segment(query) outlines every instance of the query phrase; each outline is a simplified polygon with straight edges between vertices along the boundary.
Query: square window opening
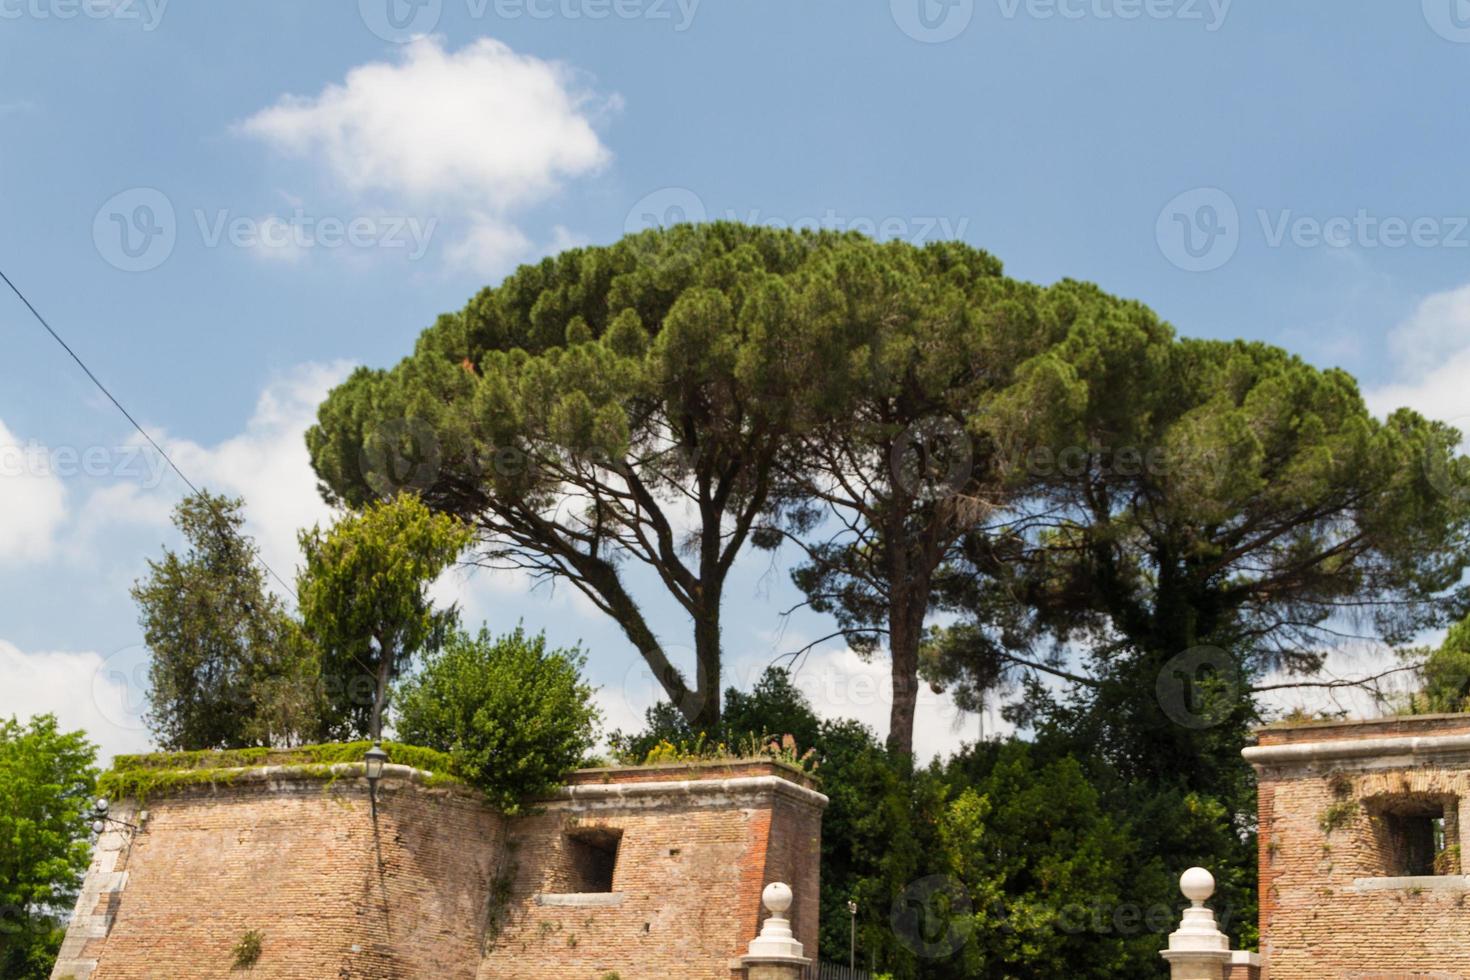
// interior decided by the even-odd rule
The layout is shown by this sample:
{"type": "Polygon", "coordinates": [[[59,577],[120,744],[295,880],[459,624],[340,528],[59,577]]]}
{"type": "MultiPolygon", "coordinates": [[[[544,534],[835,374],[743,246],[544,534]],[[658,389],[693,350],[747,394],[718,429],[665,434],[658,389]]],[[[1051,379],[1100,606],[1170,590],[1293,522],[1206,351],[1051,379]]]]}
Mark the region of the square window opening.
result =
{"type": "Polygon", "coordinates": [[[567,833],[565,842],[569,890],[579,893],[612,893],[622,831],[616,829],[596,827],[574,829],[567,833]]]}
{"type": "Polygon", "coordinates": [[[1458,800],[1454,797],[1406,795],[1383,798],[1375,805],[1381,874],[1390,877],[1420,877],[1460,874],[1461,870],[1458,823],[1458,800]]]}

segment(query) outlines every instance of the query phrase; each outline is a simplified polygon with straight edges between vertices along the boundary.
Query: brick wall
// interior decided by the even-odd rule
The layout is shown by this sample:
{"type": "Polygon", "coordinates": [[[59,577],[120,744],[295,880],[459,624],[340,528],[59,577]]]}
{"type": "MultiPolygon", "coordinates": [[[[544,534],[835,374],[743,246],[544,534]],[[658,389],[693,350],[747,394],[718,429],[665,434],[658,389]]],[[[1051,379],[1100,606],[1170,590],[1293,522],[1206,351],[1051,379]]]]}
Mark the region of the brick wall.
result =
{"type": "Polygon", "coordinates": [[[600,978],[613,971],[625,979],[724,980],[730,976],[729,960],[742,954],[759,927],[761,890],[771,881],[787,881],[794,889],[793,927],[809,956],[816,958],[819,896],[820,798],[798,782],[777,778],[780,769],[763,766],[734,774],[713,769],[691,787],[685,766],[659,773],[644,771],[615,783],[604,796],[578,796],[607,785],[582,778],[568,797],[548,803],[541,813],[515,821],[513,829],[515,875],[505,924],[479,971],[479,980],[600,978]],[[621,833],[612,894],[561,896],[568,839],[587,831],[621,833]],[[623,796],[621,790],[637,786],[639,795],[623,796]]]}
{"type": "MultiPolygon", "coordinates": [[[[93,919],[95,936],[66,951],[55,975],[84,977],[94,961],[93,980],[233,976],[234,948],[250,930],[262,935],[262,955],[251,976],[263,978],[473,978],[484,911],[484,885],[502,848],[504,819],[473,799],[406,780],[383,781],[376,826],[366,794],[354,780],[329,785],[322,779],[245,779],[231,787],[194,789],[150,802],[142,833],[111,832],[110,874],[126,876],[124,884],[88,911],[112,917],[110,922],[93,919]]],[[[136,807],[124,805],[118,815],[136,820],[136,807]]]]}
{"type": "MultiPolygon", "coordinates": [[[[534,815],[508,820],[463,790],[427,787],[420,774],[394,766],[380,785],[376,822],[361,778],[322,779],[269,770],[250,771],[228,786],[188,788],[149,800],[141,832],[112,830],[102,836],[54,977],[93,980],[234,977],[234,948],[249,930],[262,934],[262,955],[249,975],[263,979],[414,980],[521,978],[601,978],[615,970],[623,979],[730,977],[729,962],[757,932],[759,892],[771,880],[786,880],[797,890],[796,927],[811,956],[816,952],[821,797],[784,767],[761,765],[739,769],[683,767],[601,772],[584,776],[534,815]],[[621,832],[611,894],[565,893],[584,884],[569,865],[568,834],[600,829],[621,832]]],[[[118,800],[114,815],[137,823],[137,806],[118,800]]]]}
{"type": "Polygon", "coordinates": [[[1454,736],[1470,735],[1470,716],[1456,716],[1267,729],[1259,733],[1258,748],[1246,750],[1258,773],[1261,942],[1267,980],[1332,980],[1338,978],[1393,980],[1470,976],[1470,885],[1458,874],[1408,878],[1397,873],[1391,816],[1396,812],[1427,813],[1450,801],[1449,811],[1443,811],[1446,843],[1458,844],[1459,826],[1470,826],[1470,751],[1454,742],[1454,736]]]}

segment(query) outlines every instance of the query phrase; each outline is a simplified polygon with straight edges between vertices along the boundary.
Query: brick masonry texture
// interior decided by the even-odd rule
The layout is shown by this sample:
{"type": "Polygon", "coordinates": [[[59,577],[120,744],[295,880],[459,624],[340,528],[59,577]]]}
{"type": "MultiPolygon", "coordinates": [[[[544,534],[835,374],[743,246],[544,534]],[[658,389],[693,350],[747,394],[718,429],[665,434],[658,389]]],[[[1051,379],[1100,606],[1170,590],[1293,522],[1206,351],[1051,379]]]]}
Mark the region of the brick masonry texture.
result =
{"type": "MultiPolygon", "coordinates": [[[[175,790],[147,801],[142,831],[111,830],[101,837],[54,979],[214,978],[385,980],[601,979],[614,971],[624,980],[730,978],[732,961],[758,932],[760,891],[772,880],[788,881],[796,892],[793,925],[810,956],[816,956],[821,806],[806,777],[783,766],[760,764],[591,771],[577,775],[563,795],[509,820],[461,789],[427,787],[416,774],[400,769],[379,784],[376,824],[364,781],[254,773],[231,784],[175,790]],[[590,834],[619,841],[611,893],[565,893],[580,883],[572,839],[590,834]],[[262,956],[247,974],[235,969],[235,947],[250,930],[262,936],[262,956]]],[[[139,805],[119,800],[114,815],[135,822],[139,805]]]]}
{"type": "Polygon", "coordinates": [[[1470,751],[1445,743],[1446,737],[1470,735],[1470,715],[1266,728],[1258,732],[1258,746],[1300,751],[1297,757],[1246,754],[1256,766],[1259,779],[1260,928],[1265,980],[1420,980],[1470,977],[1470,880],[1459,874],[1458,852],[1452,849],[1442,869],[1455,873],[1420,877],[1403,877],[1393,820],[1397,812],[1442,816],[1446,845],[1459,845],[1459,828],[1470,824],[1470,751]],[[1422,742],[1406,749],[1404,739],[1418,739],[1422,742]]]}

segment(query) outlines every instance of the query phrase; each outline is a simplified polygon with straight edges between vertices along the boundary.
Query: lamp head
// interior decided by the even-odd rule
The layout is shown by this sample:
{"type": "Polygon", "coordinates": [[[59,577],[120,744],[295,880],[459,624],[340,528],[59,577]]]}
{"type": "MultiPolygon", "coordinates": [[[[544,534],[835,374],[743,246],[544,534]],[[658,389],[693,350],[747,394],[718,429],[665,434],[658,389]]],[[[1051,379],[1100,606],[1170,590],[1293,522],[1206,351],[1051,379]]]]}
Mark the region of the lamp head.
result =
{"type": "Polygon", "coordinates": [[[371,783],[375,783],[382,777],[385,765],[388,760],[388,754],[376,742],[365,754],[365,776],[371,783]]]}

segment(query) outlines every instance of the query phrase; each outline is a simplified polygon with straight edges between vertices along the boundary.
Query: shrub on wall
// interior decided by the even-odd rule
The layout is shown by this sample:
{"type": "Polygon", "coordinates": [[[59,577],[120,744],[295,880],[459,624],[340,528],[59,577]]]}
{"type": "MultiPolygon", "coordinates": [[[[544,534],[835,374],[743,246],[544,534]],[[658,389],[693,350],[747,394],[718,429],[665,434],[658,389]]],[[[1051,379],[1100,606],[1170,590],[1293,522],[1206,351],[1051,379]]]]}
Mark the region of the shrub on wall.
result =
{"type": "Polygon", "coordinates": [[[396,732],[401,740],[443,751],[452,758],[455,772],[481,788],[492,802],[511,812],[525,799],[546,793],[575,767],[595,742],[599,713],[592,703],[593,690],[580,677],[585,658],[580,649],[547,649],[544,635],[528,636],[519,626],[514,632],[494,639],[485,629],[477,635],[457,634],[406,684],[397,700],[396,732]]]}

